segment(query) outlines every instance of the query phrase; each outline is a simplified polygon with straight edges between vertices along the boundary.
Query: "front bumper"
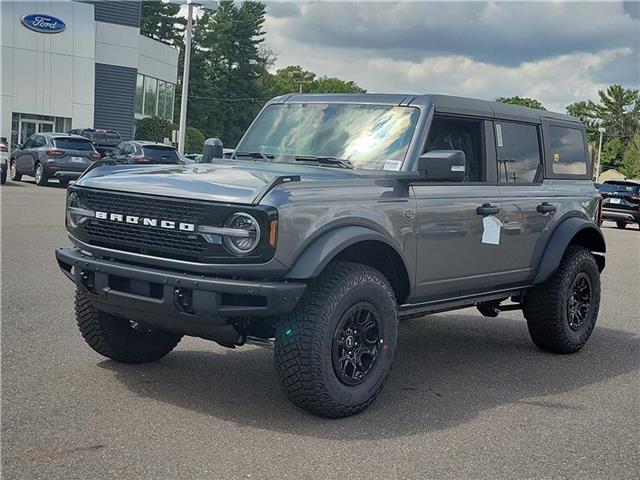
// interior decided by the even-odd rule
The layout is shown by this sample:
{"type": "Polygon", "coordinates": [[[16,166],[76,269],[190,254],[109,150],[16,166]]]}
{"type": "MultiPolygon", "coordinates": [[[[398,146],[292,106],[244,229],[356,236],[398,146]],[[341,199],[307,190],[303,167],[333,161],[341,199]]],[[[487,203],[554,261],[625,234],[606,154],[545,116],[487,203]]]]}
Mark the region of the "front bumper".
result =
{"type": "Polygon", "coordinates": [[[603,208],[602,212],[602,216],[603,220],[619,221],[621,220],[625,221],[630,222],[640,223],[640,212],[632,210],[612,209],[603,208]]]}
{"type": "Polygon", "coordinates": [[[98,258],[74,247],[56,249],[56,258],[63,273],[76,284],[77,288],[97,309],[131,320],[141,322],[181,334],[212,339],[224,343],[234,343],[238,335],[228,323],[229,318],[272,316],[288,313],[294,308],[306,287],[305,283],[299,282],[249,281],[210,277],[157,269],[98,258]]]}

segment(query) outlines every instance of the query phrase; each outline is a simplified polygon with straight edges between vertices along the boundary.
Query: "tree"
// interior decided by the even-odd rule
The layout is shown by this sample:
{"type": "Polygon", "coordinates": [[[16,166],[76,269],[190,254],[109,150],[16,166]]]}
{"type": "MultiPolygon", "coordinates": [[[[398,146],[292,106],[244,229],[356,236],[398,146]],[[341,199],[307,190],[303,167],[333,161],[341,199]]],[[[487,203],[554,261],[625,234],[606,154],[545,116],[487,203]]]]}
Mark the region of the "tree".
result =
{"type": "Polygon", "coordinates": [[[165,138],[171,138],[172,132],[175,128],[174,122],[158,116],[153,116],[151,117],[147,117],[142,119],[137,122],[136,131],[136,140],[145,140],[157,142],[163,142],[165,138]]]}
{"type": "Polygon", "coordinates": [[[546,110],[542,103],[535,99],[526,97],[512,96],[514,97],[500,97],[496,99],[496,102],[527,107],[542,110],[546,110]]]}
{"type": "Polygon", "coordinates": [[[143,1],[141,7],[141,14],[140,29],[142,34],[149,37],[167,44],[182,47],[184,30],[187,20],[179,15],[180,5],[169,3],[158,0],[152,0],[150,1],[143,1]]]}
{"type": "Polygon", "coordinates": [[[264,89],[268,96],[276,96],[288,93],[295,93],[301,91],[307,93],[362,93],[367,92],[352,81],[346,81],[336,78],[324,77],[319,77],[313,72],[305,70],[300,66],[290,66],[277,70],[275,74],[270,74],[263,78],[262,83],[264,89]]]}
{"type": "Polygon", "coordinates": [[[640,129],[634,135],[628,144],[623,158],[622,173],[628,178],[640,178],[640,129]]]}
{"type": "Polygon", "coordinates": [[[215,136],[221,138],[225,144],[234,146],[264,102],[264,93],[260,87],[259,80],[267,74],[266,67],[269,60],[262,47],[264,32],[262,28],[265,18],[265,7],[262,3],[251,1],[236,4],[231,0],[221,0],[216,14],[205,12],[197,21],[194,31],[188,113],[187,117],[188,123],[204,132],[206,136],[215,136]]]}

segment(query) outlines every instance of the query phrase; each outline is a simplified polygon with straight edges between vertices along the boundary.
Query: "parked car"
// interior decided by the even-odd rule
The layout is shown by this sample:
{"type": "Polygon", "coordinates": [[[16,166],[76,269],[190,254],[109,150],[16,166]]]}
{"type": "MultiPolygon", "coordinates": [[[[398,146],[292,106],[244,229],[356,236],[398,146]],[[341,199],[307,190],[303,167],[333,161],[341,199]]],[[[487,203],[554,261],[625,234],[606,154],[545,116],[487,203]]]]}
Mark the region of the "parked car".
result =
{"type": "Polygon", "coordinates": [[[161,143],[146,141],[126,141],[121,143],[111,151],[109,158],[115,159],[119,164],[184,164],[185,162],[180,157],[176,149],[172,146],[161,143]]]}
{"type": "Polygon", "coordinates": [[[8,143],[6,137],[1,137],[0,140],[0,184],[5,184],[6,182],[9,165],[9,160],[8,143]]]}
{"type": "Polygon", "coordinates": [[[612,180],[602,183],[598,191],[602,199],[602,219],[616,222],[617,227],[623,229],[629,224],[633,223],[638,224],[640,230],[640,180],[612,180]]]}
{"type": "Polygon", "coordinates": [[[70,180],[77,179],[86,169],[93,162],[100,159],[100,155],[95,149],[91,141],[81,136],[61,133],[38,133],[30,136],[23,145],[19,145],[12,153],[10,164],[10,176],[13,181],[20,181],[23,175],[34,176],[37,185],[45,186],[50,178],[57,179],[61,185],[67,185],[70,180]]]}
{"type": "MultiPolygon", "coordinates": [[[[474,306],[484,315],[493,317],[506,310],[522,310],[534,345],[546,351],[564,354],[580,351],[590,336],[597,320],[606,247],[597,219],[601,202],[591,181],[592,169],[585,128],[577,119],[552,112],[478,100],[436,95],[300,95],[275,98],[265,106],[238,144],[233,158],[206,164],[135,169],[124,166],[100,166],[89,171],[68,191],[66,225],[73,246],[55,252],[62,272],[76,284],[76,320],[88,345],[101,355],[126,363],[152,362],[170,353],[184,335],[206,338],[231,349],[249,343],[274,347],[275,367],[285,394],[295,405],[315,414],[334,418],[357,414],[370,406],[383,389],[396,352],[399,318],[420,317],[429,313],[474,306]]],[[[568,362],[559,359],[554,368],[562,370],[568,362]]]]}
{"type": "Polygon", "coordinates": [[[122,142],[119,132],[111,130],[88,128],[83,128],[81,129],[73,129],[68,131],[67,133],[82,136],[92,141],[96,150],[100,153],[101,157],[107,156],[116,146],[122,142]]]}

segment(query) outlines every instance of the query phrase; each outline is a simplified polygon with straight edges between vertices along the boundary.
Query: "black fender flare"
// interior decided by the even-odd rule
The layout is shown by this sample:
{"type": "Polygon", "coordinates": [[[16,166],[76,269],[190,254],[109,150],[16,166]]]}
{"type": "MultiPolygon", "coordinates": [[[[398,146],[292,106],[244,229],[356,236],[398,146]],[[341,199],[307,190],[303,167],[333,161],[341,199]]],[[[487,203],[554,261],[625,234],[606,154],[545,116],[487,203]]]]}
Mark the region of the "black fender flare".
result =
{"type": "Polygon", "coordinates": [[[369,228],[361,226],[344,226],[329,231],[323,234],[314,240],[303,250],[285,276],[285,278],[296,279],[308,279],[317,277],[324,269],[330,261],[346,248],[357,243],[364,241],[378,241],[384,243],[395,251],[402,259],[402,256],[396,247],[381,233],[369,228]]]}
{"type": "Polygon", "coordinates": [[[604,237],[599,227],[589,220],[579,217],[571,217],[561,221],[559,226],[555,229],[545,249],[535,277],[533,283],[538,284],[543,282],[553,275],[559,266],[564,253],[574,238],[581,238],[577,244],[588,248],[593,252],[600,254],[597,259],[600,272],[604,267],[605,260],[603,255],[606,251],[606,245],[604,237]]]}

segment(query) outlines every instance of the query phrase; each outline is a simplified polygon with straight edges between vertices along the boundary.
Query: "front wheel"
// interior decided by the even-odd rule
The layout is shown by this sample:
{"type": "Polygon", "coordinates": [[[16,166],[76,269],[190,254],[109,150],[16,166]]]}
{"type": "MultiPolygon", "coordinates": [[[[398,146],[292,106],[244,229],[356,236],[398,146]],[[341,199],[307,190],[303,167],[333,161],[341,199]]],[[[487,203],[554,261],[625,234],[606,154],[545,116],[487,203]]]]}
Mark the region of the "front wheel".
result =
{"type": "Polygon", "coordinates": [[[334,262],[316,279],[310,283],[295,310],[280,320],[276,329],[275,364],[284,393],[295,405],[316,415],[333,418],[345,417],[359,413],[368,407],[381,392],[391,367],[397,342],[398,311],[394,293],[388,281],[382,273],[370,267],[348,262],[334,262]]]}
{"type": "Polygon", "coordinates": [[[621,220],[617,221],[616,222],[617,228],[621,229],[625,229],[627,225],[628,224],[624,221],[619,221],[621,220]]]}
{"type": "Polygon", "coordinates": [[[601,288],[599,271],[593,255],[587,248],[570,246],[565,253],[557,270],[547,281],[533,288],[526,293],[523,304],[523,311],[532,340],[541,349],[556,353],[574,353],[582,348],[590,336],[595,325],[599,309],[601,288]]]}
{"type": "Polygon", "coordinates": [[[108,314],[95,308],[84,295],[76,290],[75,307],[77,324],[82,335],[88,345],[95,351],[104,356],[123,363],[145,363],[155,361],[170,353],[183,337],[177,334],[160,330],[150,330],[135,322],[108,314]]]}

